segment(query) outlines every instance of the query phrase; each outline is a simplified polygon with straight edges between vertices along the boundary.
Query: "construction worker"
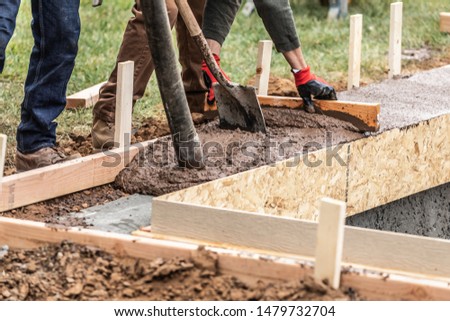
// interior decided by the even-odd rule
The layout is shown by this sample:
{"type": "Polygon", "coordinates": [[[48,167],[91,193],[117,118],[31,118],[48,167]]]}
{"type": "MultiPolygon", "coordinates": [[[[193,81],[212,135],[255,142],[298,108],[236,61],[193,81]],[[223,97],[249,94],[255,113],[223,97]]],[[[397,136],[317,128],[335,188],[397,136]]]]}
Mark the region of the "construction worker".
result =
{"type": "MultiPolygon", "coordinates": [[[[291,68],[299,94],[304,102],[305,109],[309,112],[315,112],[314,106],[312,100],[312,95],[317,99],[324,99],[337,100],[334,88],[312,73],[303,56],[295,26],[291,7],[288,0],[254,0],[255,7],[275,45],[276,49],[283,54],[291,68]]],[[[208,0],[205,9],[203,28],[203,32],[218,63],[220,63],[220,53],[223,43],[229,32],[241,4],[241,0],[208,0]]],[[[209,88],[208,99],[208,103],[213,103],[214,99],[214,94],[210,84],[216,81],[206,65],[207,64],[203,64],[202,69],[208,76],[209,80],[207,82],[209,88]]]]}
{"type": "Polygon", "coordinates": [[[4,67],[5,59],[5,54],[6,48],[13,34],[16,24],[16,18],[20,5],[20,0],[2,0],[0,3],[0,73],[2,73],[4,67]]]}
{"type": "MultiPolygon", "coordinates": [[[[31,26],[34,39],[34,45],[30,59],[28,72],[24,88],[24,99],[21,106],[21,121],[17,130],[16,168],[18,172],[46,166],[79,156],[68,157],[56,148],[56,130],[57,124],[55,120],[64,109],[66,104],[66,92],[67,84],[72,73],[77,53],[80,30],[79,8],[80,0],[31,0],[32,18],[31,26]]],[[[0,55],[1,63],[4,63],[4,53],[6,46],[14,31],[16,15],[21,1],[7,0],[0,2],[0,55]]]]}
{"type": "MultiPolygon", "coordinates": [[[[130,19],[124,33],[122,44],[119,51],[115,68],[111,74],[109,80],[100,90],[99,100],[95,105],[93,111],[93,120],[92,139],[94,149],[106,149],[113,146],[117,74],[117,63],[129,60],[135,61],[133,104],[144,95],[145,90],[154,68],[149,48],[140,1],[136,0],[132,11],[135,17],[130,19]]],[[[191,38],[173,0],[166,0],[168,14],[171,27],[176,26],[180,62],[182,66],[182,77],[189,107],[192,113],[204,113],[205,99],[207,89],[204,83],[201,67],[202,61],[202,56],[196,45],[191,38]]],[[[203,12],[206,0],[189,0],[188,2],[199,24],[202,23],[203,12]]]]}

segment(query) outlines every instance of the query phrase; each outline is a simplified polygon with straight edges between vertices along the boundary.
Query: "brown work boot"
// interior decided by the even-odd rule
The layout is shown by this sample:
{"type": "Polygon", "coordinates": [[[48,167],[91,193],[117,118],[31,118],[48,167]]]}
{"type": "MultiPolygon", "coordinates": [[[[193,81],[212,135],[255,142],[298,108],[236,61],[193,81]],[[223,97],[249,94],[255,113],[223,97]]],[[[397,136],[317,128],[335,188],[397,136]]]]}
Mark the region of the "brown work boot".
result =
{"type": "Polygon", "coordinates": [[[93,126],[91,134],[92,138],[92,142],[94,151],[108,150],[114,146],[114,137],[115,125],[111,123],[106,122],[100,119],[96,118],[93,123],[93,126]]]}
{"type": "Polygon", "coordinates": [[[59,150],[55,147],[45,147],[33,153],[28,154],[24,154],[16,150],[16,170],[18,173],[34,169],[43,167],[62,162],[82,157],[79,153],[68,156],[64,154],[61,150],[59,150]]]}

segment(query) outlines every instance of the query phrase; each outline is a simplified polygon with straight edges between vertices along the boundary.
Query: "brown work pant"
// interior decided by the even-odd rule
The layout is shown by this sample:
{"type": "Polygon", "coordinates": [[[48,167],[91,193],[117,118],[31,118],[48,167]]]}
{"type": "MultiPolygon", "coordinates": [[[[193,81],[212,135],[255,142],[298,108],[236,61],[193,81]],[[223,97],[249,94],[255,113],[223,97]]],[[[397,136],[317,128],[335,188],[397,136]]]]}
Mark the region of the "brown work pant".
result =
{"type": "MultiPolygon", "coordinates": [[[[95,105],[93,110],[94,118],[102,120],[114,124],[115,114],[117,75],[117,63],[130,60],[134,62],[134,77],[133,104],[144,95],[145,90],[154,69],[154,65],[151,56],[149,48],[147,35],[145,29],[144,20],[140,4],[140,0],[136,0],[136,3],[132,10],[135,17],[129,20],[117,58],[116,66],[110,76],[108,81],[100,90],[99,100],[95,105]]],[[[171,27],[176,26],[177,38],[179,53],[179,58],[182,68],[182,78],[187,97],[188,102],[191,112],[204,112],[206,87],[203,78],[201,68],[202,57],[200,52],[196,45],[191,38],[187,29],[175,4],[174,0],[166,0],[169,19],[171,27]]],[[[187,0],[199,24],[202,25],[203,12],[206,0],[187,0]]]]}

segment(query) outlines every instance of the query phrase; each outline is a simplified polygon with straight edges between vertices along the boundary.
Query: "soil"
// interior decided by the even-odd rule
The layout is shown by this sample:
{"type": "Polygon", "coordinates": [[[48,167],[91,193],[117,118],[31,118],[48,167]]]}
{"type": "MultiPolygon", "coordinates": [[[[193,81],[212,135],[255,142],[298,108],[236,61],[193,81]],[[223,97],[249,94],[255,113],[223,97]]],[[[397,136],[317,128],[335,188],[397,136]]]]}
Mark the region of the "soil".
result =
{"type": "Polygon", "coordinates": [[[241,301],[254,300],[296,301],[303,300],[350,300],[361,299],[351,288],[347,291],[335,290],[322,283],[316,283],[310,277],[293,282],[269,282],[261,280],[252,286],[243,282],[236,277],[219,273],[217,267],[217,259],[213,253],[202,250],[191,260],[176,258],[166,260],[158,259],[150,261],[116,257],[94,248],[77,245],[69,242],[62,242],[61,244],[44,246],[33,250],[10,250],[4,246],[0,254],[0,300],[148,300],[152,301],[201,300],[237,300],[241,301]]]}
{"type": "Polygon", "coordinates": [[[157,196],[258,167],[292,157],[298,154],[354,140],[363,137],[351,124],[332,118],[317,114],[309,114],[302,110],[293,110],[281,109],[264,109],[264,115],[268,129],[267,134],[249,132],[238,130],[229,130],[219,129],[218,120],[197,126],[197,132],[202,143],[205,165],[204,169],[184,169],[179,167],[174,158],[174,151],[169,137],[160,138],[137,157],[116,177],[115,184],[127,193],[138,193],[157,196]]]}

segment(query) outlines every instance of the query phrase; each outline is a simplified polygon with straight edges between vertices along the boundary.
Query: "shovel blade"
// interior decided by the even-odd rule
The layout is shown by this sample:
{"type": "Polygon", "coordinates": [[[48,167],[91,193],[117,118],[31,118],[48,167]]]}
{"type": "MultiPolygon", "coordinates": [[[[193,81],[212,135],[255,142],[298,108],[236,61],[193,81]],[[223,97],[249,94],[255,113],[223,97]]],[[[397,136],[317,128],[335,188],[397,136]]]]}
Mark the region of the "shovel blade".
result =
{"type": "Polygon", "coordinates": [[[232,83],[228,86],[224,87],[218,83],[214,84],[214,88],[220,122],[220,127],[232,129],[239,128],[246,131],[266,133],[266,126],[263,114],[257,96],[255,88],[232,83]]]}

